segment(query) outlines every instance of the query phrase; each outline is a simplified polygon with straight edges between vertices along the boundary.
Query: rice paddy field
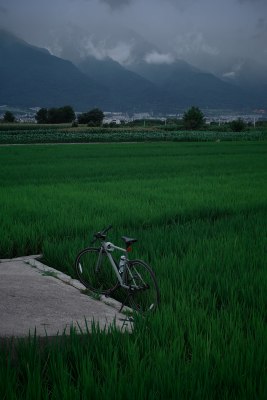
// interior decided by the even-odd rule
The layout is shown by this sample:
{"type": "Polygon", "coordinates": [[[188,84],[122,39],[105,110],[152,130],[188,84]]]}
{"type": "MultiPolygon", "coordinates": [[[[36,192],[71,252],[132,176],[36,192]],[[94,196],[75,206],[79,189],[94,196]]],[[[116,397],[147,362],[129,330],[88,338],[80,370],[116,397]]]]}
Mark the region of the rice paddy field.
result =
{"type": "Polygon", "coordinates": [[[120,237],[125,234],[139,239],[134,246],[132,256],[146,260],[155,271],[161,294],[161,304],[159,310],[146,318],[135,316],[133,333],[120,333],[112,329],[103,333],[95,325],[92,333],[59,338],[52,342],[45,340],[41,345],[35,337],[2,346],[0,354],[0,399],[7,399],[267,399],[267,274],[266,263],[267,241],[267,141],[248,141],[234,142],[174,142],[71,145],[9,146],[0,147],[0,258],[42,253],[45,263],[74,276],[74,261],[78,252],[90,242],[92,233],[112,224],[109,239],[117,244],[122,244],[120,237]]]}

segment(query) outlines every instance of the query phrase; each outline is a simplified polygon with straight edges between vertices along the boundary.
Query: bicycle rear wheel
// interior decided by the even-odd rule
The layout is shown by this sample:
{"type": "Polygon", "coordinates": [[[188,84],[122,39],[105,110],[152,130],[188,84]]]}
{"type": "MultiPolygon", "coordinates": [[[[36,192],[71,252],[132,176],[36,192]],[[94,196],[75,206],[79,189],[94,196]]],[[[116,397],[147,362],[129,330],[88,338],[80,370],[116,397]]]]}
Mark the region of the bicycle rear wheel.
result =
{"type": "Polygon", "coordinates": [[[117,277],[107,256],[106,253],[102,252],[100,248],[86,248],[78,254],[75,263],[75,267],[79,280],[88,288],[94,292],[101,294],[105,294],[110,292],[114,290],[118,287],[119,283],[117,277]]]}
{"type": "Polygon", "coordinates": [[[132,260],[128,262],[126,280],[126,284],[130,286],[129,293],[129,306],[138,312],[145,313],[154,311],[159,305],[160,299],[160,295],[158,285],[156,280],[155,275],[151,268],[144,262],[140,260],[132,260]]]}

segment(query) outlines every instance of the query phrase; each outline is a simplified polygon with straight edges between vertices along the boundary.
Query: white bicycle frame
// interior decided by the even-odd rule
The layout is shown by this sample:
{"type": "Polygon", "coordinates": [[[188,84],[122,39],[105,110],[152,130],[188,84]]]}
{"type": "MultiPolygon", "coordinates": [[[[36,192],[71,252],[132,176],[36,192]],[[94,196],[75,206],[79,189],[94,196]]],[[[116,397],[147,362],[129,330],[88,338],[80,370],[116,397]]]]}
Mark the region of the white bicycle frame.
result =
{"type": "Polygon", "coordinates": [[[131,288],[129,286],[124,284],[124,272],[121,277],[116,264],[111,254],[112,251],[117,250],[126,253],[126,264],[128,263],[127,250],[123,248],[117,246],[110,242],[103,242],[105,241],[101,242],[101,250],[100,250],[96,268],[97,270],[101,264],[102,251],[103,252],[104,251],[108,258],[120,283],[121,287],[127,289],[131,288]]]}

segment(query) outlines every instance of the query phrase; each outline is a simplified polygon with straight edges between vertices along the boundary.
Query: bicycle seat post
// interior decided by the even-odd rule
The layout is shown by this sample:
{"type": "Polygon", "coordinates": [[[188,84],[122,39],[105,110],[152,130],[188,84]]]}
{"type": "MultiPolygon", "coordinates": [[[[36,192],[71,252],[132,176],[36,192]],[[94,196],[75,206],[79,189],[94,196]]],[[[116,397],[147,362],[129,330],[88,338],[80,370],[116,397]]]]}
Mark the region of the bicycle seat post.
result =
{"type": "Polygon", "coordinates": [[[137,242],[137,239],[133,238],[125,237],[127,236],[122,236],[122,240],[125,242],[125,246],[127,253],[131,251],[132,249],[132,247],[131,247],[133,243],[137,242]]]}

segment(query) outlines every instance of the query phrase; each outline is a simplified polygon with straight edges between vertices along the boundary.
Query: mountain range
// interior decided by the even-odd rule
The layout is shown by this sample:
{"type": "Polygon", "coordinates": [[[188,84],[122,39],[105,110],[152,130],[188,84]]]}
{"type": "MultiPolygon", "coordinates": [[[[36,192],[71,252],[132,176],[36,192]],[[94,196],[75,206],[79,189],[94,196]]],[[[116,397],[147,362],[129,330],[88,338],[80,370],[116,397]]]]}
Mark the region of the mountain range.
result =
{"type": "Polygon", "coordinates": [[[173,112],[195,105],[204,108],[244,109],[257,108],[267,108],[267,86],[265,81],[259,79],[258,86],[246,80],[246,74],[240,75],[240,80],[233,80],[232,76],[222,79],[209,72],[205,72],[181,60],[177,60],[170,63],[150,63],[141,59],[126,67],[108,57],[100,60],[92,56],[79,60],[76,64],[50,54],[48,50],[31,45],[11,33],[0,29],[0,105],[5,104],[15,106],[55,107],[70,104],[78,111],[84,111],[97,106],[105,111],[140,112],[144,111],[163,112],[173,112]]]}

